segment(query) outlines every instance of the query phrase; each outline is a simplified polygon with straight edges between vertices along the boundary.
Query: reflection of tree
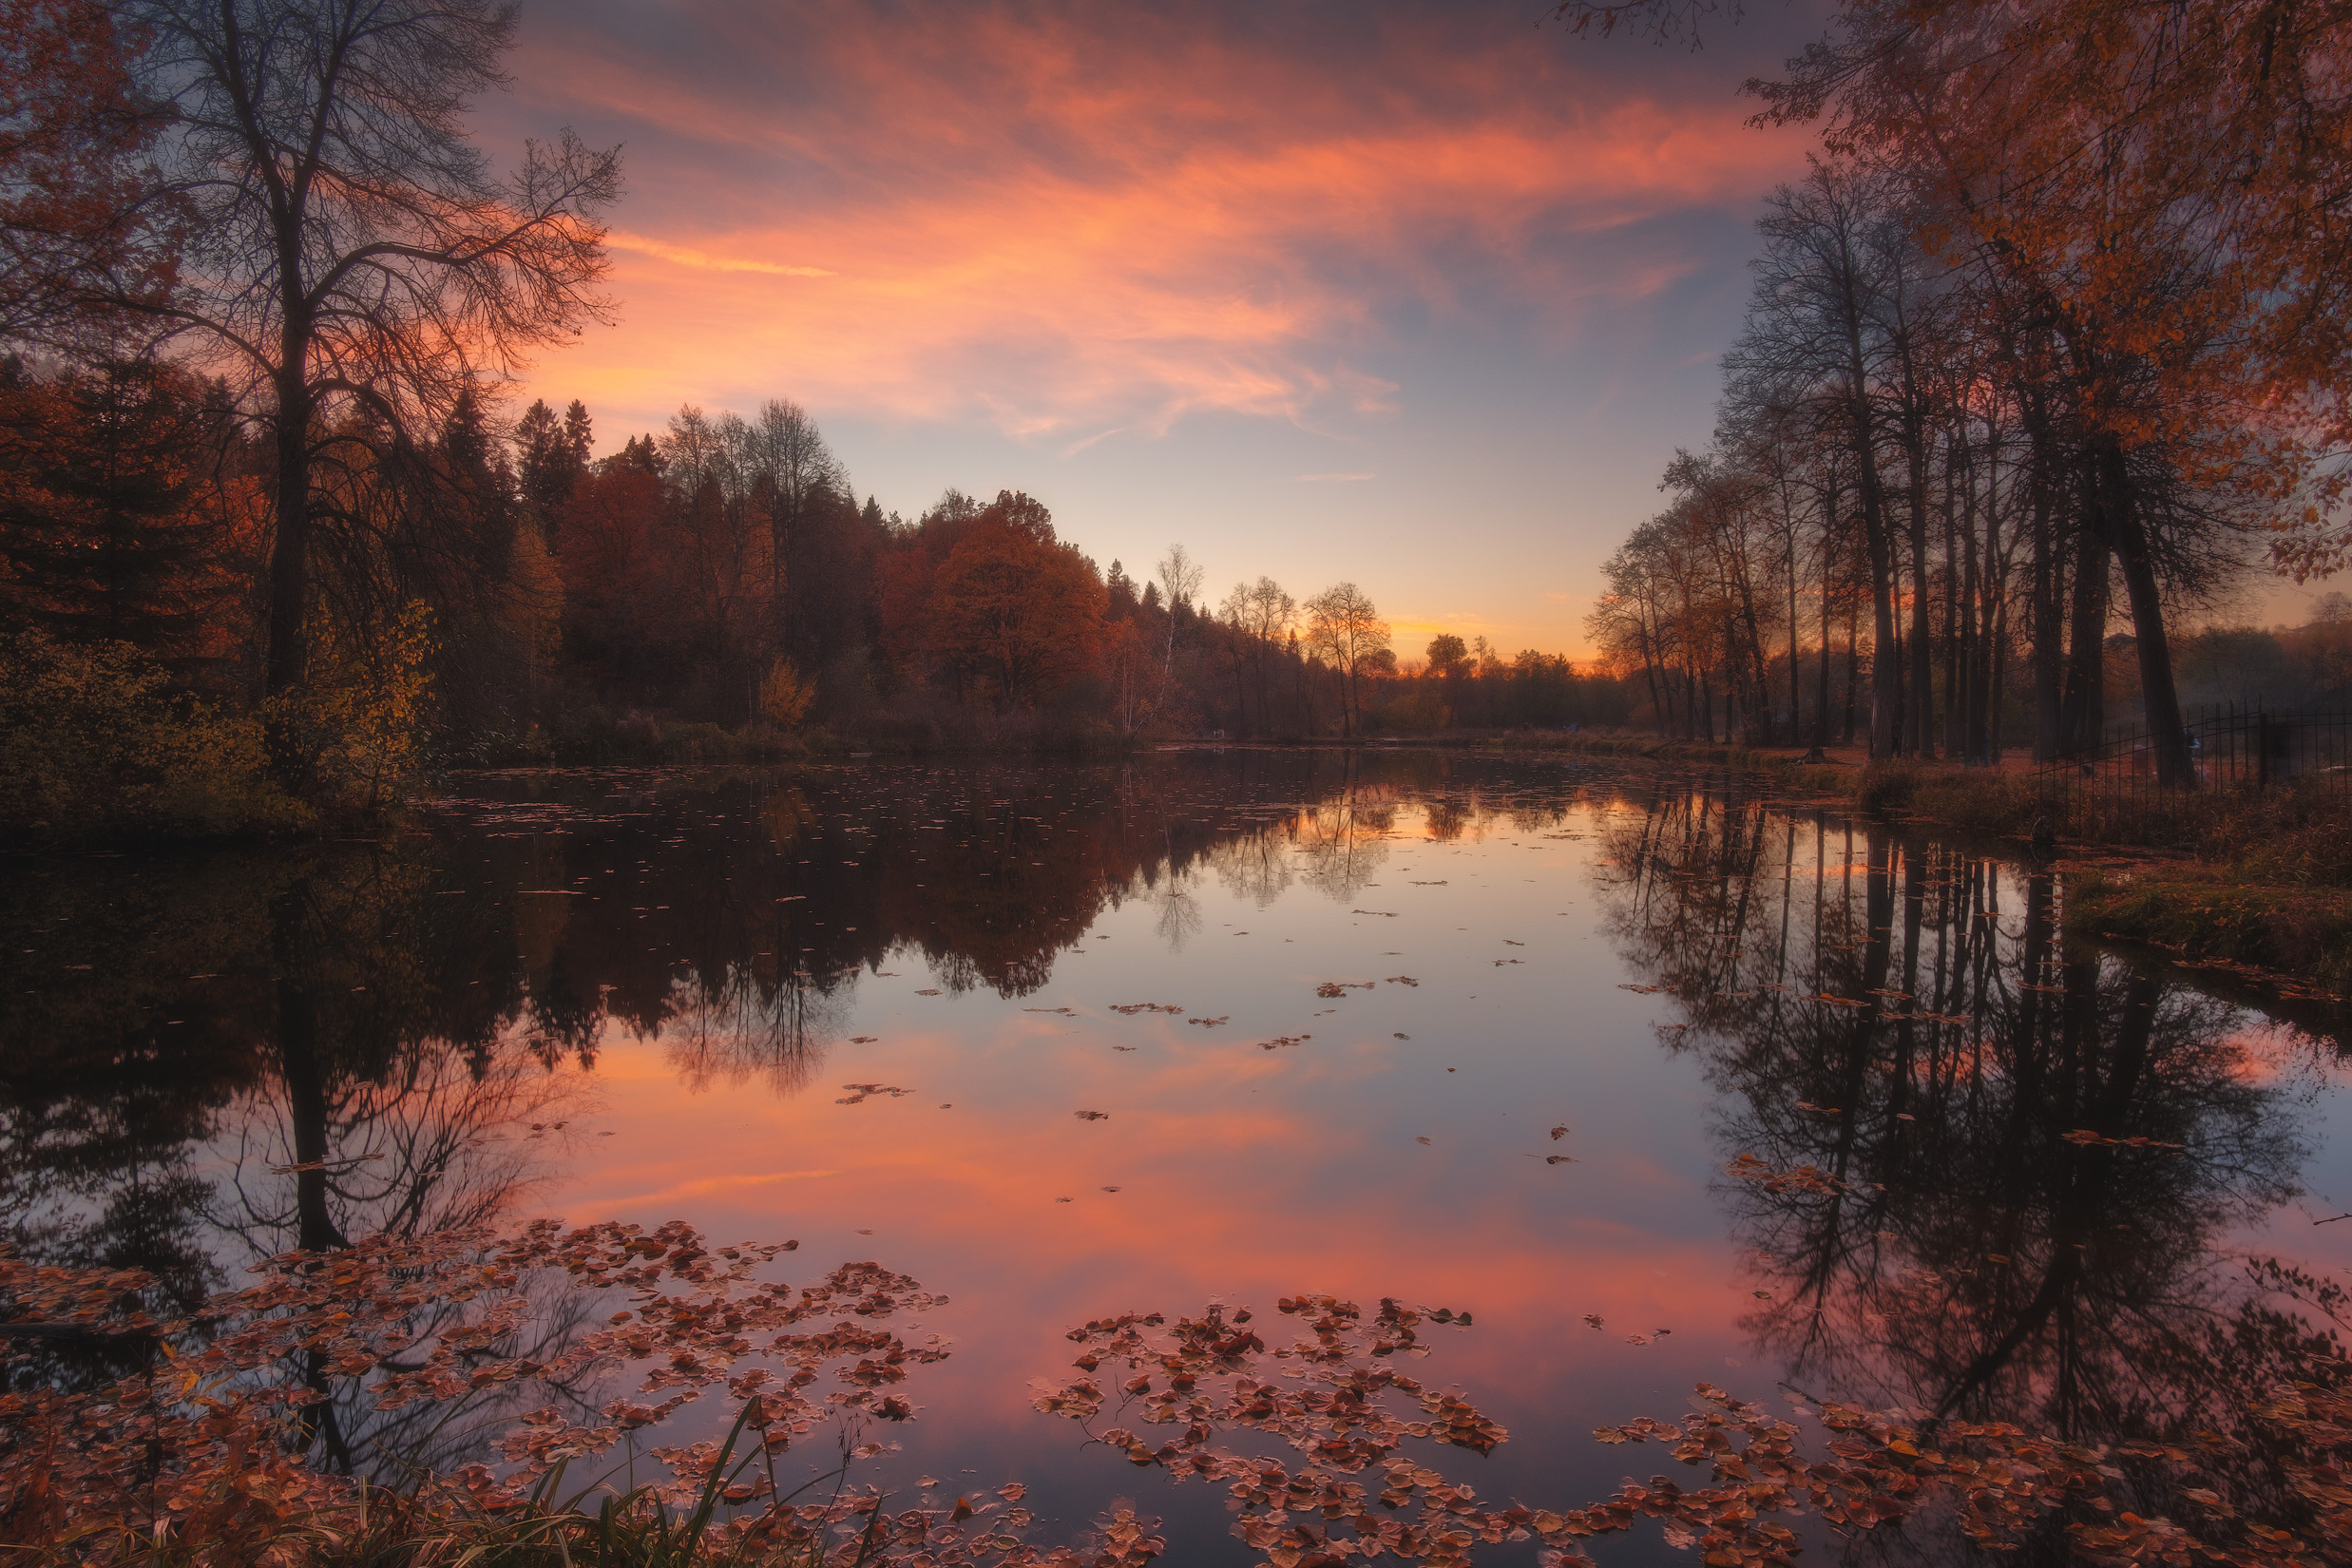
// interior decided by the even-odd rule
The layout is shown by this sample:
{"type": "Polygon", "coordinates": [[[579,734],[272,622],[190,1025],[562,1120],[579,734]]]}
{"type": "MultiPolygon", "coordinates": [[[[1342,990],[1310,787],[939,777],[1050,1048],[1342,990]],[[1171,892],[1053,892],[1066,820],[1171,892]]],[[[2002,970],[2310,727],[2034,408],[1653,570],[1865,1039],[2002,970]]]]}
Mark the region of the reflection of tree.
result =
{"type": "MultiPolygon", "coordinates": [[[[1721,1097],[1721,1152],[1753,1158],[1724,1192],[1767,1303],[1746,1326],[1799,1384],[1828,1396],[1966,1419],[2006,1419],[2088,1440],[2228,1429],[2274,1380],[2335,1368],[2335,1355],[2228,1254],[2229,1231],[2292,1197],[2304,1145],[2297,1108],[2233,1008],[2058,941],[2055,877],[1901,840],[1884,829],[1830,828],[1694,794],[1612,827],[1605,880],[1615,932],[1628,955],[1673,992],[1686,1019],[1666,1032],[1673,1048],[1697,1054],[1721,1097]]],[[[2249,1501],[2277,1501],[2267,1477],[2238,1477],[2249,1501]]]]}
{"type": "Polygon", "coordinates": [[[1246,898],[1261,909],[1272,906],[1291,885],[1295,874],[1286,843],[1275,832],[1261,827],[1225,839],[1212,849],[1209,858],[1220,884],[1235,898],[1246,898]]]}
{"type": "Polygon", "coordinates": [[[1172,952],[1180,952],[1188,941],[1200,930],[1203,919],[1197,899],[1192,894],[1187,874],[1172,870],[1163,880],[1156,894],[1155,932],[1165,942],[1172,952]]]}
{"type": "Polygon", "coordinates": [[[1386,835],[1394,827],[1399,798],[1390,787],[1365,783],[1352,776],[1329,798],[1298,811],[1291,827],[1301,866],[1302,880],[1338,901],[1351,900],[1370,882],[1388,854],[1386,835]]]}
{"type": "Polygon", "coordinates": [[[757,1073],[778,1093],[794,1093],[806,1086],[828,1046],[840,1038],[851,993],[845,985],[822,990],[805,971],[785,972],[776,960],[766,958],[755,968],[737,966],[707,986],[697,976],[680,983],[681,998],[664,1030],[668,1061],[688,1086],[698,1093],[717,1080],[739,1083],[757,1073]]]}

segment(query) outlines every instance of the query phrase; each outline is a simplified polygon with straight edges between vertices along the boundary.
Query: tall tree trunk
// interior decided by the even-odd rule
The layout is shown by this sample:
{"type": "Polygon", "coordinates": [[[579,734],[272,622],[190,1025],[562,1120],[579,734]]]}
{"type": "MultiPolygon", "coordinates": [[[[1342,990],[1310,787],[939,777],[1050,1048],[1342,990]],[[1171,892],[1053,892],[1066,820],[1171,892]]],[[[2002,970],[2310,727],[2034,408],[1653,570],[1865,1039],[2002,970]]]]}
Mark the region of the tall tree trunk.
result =
{"type": "Polygon", "coordinates": [[[1841,744],[1849,747],[1853,744],[1857,726],[1857,705],[1860,681],[1860,665],[1858,641],[1859,599],[1849,597],[1847,605],[1845,649],[1845,676],[1843,703],[1841,744]]]}
{"type": "Polygon", "coordinates": [[[1826,749],[1830,708],[1831,613],[1831,583],[1834,561],[1834,490],[1825,505],[1822,570],[1820,576],[1820,651],[1816,697],[1816,718],[1813,746],[1816,751],[1826,749]]]}
{"type": "Polygon", "coordinates": [[[1931,603],[1928,576],[1928,491],[1925,434],[1915,428],[1905,435],[1909,467],[1907,505],[1912,588],[1911,625],[1909,636],[1910,692],[1904,728],[1915,755],[1931,758],[1937,754],[1934,734],[1934,672],[1930,621],[1931,603]]]}
{"type": "Polygon", "coordinates": [[[2063,704],[2063,589],[2061,566],[2053,539],[2050,474],[2037,441],[2030,503],[2032,521],[2032,669],[2035,713],[2034,760],[2052,762],[2063,754],[2066,730],[2063,704]]]}
{"type": "Polygon", "coordinates": [[[2126,461],[2119,444],[2111,437],[2102,441],[2099,458],[2101,483],[2132,612],[2142,687],[2145,717],[2162,785],[2181,785],[2193,781],[2193,766],[2175,686],[2160,595],[2145,525],[2136,507],[2126,461]]]}
{"type": "MultiPolygon", "coordinates": [[[[2074,567],[2072,623],[2059,751],[2060,756],[2076,757],[2096,751],[2104,736],[2104,646],[2111,591],[2109,564],[2111,549],[2105,508],[2094,494],[2086,494],[2074,567]]],[[[2085,492],[2095,491],[2086,475],[2085,492]]]]}
{"type": "MultiPolygon", "coordinates": [[[[294,371],[277,376],[277,415],[273,539],[269,563],[268,645],[265,671],[265,696],[282,698],[303,683],[307,673],[306,618],[310,532],[309,480],[311,466],[309,391],[296,358],[294,371]]],[[[300,765],[297,743],[283,715],[274,713],[267,722],[266,738],[271,771],[281,784],[297,785],[300,765]]],[[[289,355],[296,351],[290,340],[289,355]]]]}
{"type": "Polygon", "coordinates": [[[1945,545],[1944,755],[1972,762],[1978,760],[1968,752],[1967,736],[1973,669],[1974,549],[1975,497],[1973,465],[1963,424],[1947,432],[1942,511],[1945,545]],[[1960,519],[1965,514],[1970,549],[1962,551],[1960,519]]]}

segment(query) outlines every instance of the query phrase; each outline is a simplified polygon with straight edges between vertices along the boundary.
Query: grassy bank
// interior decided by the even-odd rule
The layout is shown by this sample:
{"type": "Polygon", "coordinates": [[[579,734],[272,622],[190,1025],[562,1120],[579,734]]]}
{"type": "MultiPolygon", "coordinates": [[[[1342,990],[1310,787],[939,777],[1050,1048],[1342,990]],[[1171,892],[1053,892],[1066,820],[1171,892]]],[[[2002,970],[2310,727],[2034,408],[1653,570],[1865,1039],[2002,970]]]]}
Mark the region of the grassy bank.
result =
{"type": "Polygon", "coordinates": [[[2184,961],[2264,970],[2289,995],[2342,1001],[2352,997],[2352,797],[2326,779],[2300,780],[2268,788],[2094,796],[2063,807],[2038,794],[2031,774],[1880,762],[1858,770],[1790,769],[1811,788],[1847,786],[1857,805],[1871,812],[1960,832],[2035,838],[2075,858],[2066,880],[2065,923],[2075,933],[2150,945],[2184,961]]]}
{"type": "Polygon", "coordinates": [[[2056,802],[2041,792],[2031,771],[1833,755],[1827,762],[1807,762],[1803,752],[1657,740],[1644,736],[1559,733],[1481,737],[1468,744],[1523,753],[1643,758],[1673,765],[1736,768],[1764,774],[1781,789],[1822,796],[1875,816],[1961,834],[2017,840],[2069,858],[2065,920],[2078,933],[2149,945],[2186,962],[2260,971],[2290,997],[2342,1002],[2352,997],[2352,795],[2323,778],[2250,789],[2109,794],[2056,802]]]}

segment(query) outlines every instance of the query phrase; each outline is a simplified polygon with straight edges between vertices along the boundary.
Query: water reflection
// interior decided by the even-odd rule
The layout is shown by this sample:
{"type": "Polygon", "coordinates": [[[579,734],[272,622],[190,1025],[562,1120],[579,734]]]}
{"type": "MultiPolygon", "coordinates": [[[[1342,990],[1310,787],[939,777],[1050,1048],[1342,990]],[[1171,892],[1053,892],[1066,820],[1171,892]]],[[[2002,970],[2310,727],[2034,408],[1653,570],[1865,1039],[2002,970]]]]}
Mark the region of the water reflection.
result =
{"type": "Polygon", "coordinates": [[[1742,1327],[1799,1387],[1854,1402],[2100,1438],[2237,1429],[2248,1396],[2286,1377],[2342,1374],[2338,1349],[2284,1305],[2294,1285],[2275,1264],[2232,1255],[2230,1235],[2296,1195],[2309,1143],[2316,1048],[2224,1003],[2060,939],[2058,877],[1852,824],[1687,794],[1618,822],[1606,838],[1612,931],[1629,957],[1679,1004],[1664,1043],[1699,1060],[1717,1097],[1713,1141],[1731,1174],[1718,1184],[1759,1303],[1742,1327]]]}
{"type": "Polygon", "coordinates": [[[1387,805],[1365,806],[1343,768],[1332,798],[1294,812],[1266,793],[1320,789],[1321,762],[1310,758],[1237,791],[1195,767],[835,771],[792,776],[518,775],[432,806],[417,831],[390,844],[152,861],[115,857],[31,864],[0,907],[6,1001],[0,1004],[1,1208],[13,1244],[46,1260],[152,1269],[172,1299],[190,1305],[220,1284],[220,1233],[257,1256],[382,1232],[414,1233],[495,1220],[548,1168],[608,1033],[661,1043],[678,1077],[695,1086],[756,1079],[779,1093],[800,1089],[842,1033],[859,978],[890,963],[924,963],[941,990],[1024,997],[1043,986],[1105,908],[1149,899],[1160,936],[1176,949],[1201,928],[1195,885],[1205,872],[1270,901],[1291,883],[1295,849],[1309,881],[1345,898],[1378,863],[1387,805]]]}
{"type": "MultiPolygon", "coordinates": [[[[2224,1425],[2247,1388],[2321,1352],[2271,1287],[2230,1257],[2233,1233],[2295,1195],[2314,1138],[2307,1059],[2235,1007],[2060,942],[2054,877],[1669,780],[1448,759],[1256,753],[1105,766],[841,767],[774,774],[528,774],[472,781],[393,843],[195,859],[30,861],[0,898],[0,1221],[39,1260],[147,1268],[181,1310],[282,1248],[494,1222],[553,1203],[630,1218],[838,1229],[836,1240],[998,1306],[985,1370],[1038,1370],[1019,1335],[1068,1313],[1170,1305],[1241,1287],[1402,1291],[1409,1270],[1499,1325],[1489,1377],[1546,1405],[1620,1343],[1575,1326],[1597,1304],[1677,1323],[1673,1354],[1749,1348],[1802,1386],[1875,1405],[2028,1418],[2083,1431],[2224,1425]],[[1663,1049],[1622,1029],[1627,974],[1673,1004],[1663,1049]],[[1741,1248],[1743,1313],[1680,1303],[1717,1289],[1722,1214],[1741,1248]],[[837,1108],[830,1079],[864,1075],[926,1093],[837,1108]],[[1703,1139],[1675,1098],[1694,1063],[1712,1094],[1703,1139]],[[1714,1176],[1739,1155],[1813,1184],[1714,1176]],[[1585,942],[1593,880],[1618,964],[1585,942]],[[1105,1014],[1146,999],[1194,1016],[1105,1014]]],[[[355,1466],[394,1436],[339,1399],[321,1414],[320,1444],[355,1466]]],[[[1565,1436],[1632,1408],[1555,1411],[1565,1436]]]]}

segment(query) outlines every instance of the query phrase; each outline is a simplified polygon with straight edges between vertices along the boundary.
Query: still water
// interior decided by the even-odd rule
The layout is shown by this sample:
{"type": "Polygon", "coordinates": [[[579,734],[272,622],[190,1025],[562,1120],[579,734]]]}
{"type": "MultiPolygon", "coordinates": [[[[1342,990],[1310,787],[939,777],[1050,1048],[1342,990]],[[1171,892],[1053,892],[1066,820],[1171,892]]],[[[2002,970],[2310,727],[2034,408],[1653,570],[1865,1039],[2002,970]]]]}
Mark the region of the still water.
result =
{"type": "MultiPolygon", "coordinates": [[[[717,1240],[798,1240],[792,1279],[872,1258],[949,1298],[922,1324],[954,1349],[905,1386],[921,1413],[869,1473],[911,1497],[1024,1480],[1052,1541],[1122,1496],[1165,1520],[1174,1560],[1243,1560],[1214,1489],[1170,1484],[1031,1408],[1031,1382],[1067,1371],[1069,1327],[1109,1313],[1326,1292],[1470,1311],[1420,1373],[1463,1389],[1513,1434],[1491,1457],[1449,1462],[1484,1497],[1578,1505],[1664,1462],[1592,1443],[1596,1425],[1680,1412],[1701,1379],[1744,1396],[2020,1419],[2087,1436],[2223,1425],[2287,1364],[2302,1326],[2278,1270],[2352,1271],[2352,1146],[2334,1042],[2057,935],[2064,876],[1711,777],[1413,754],[1169,752],[1113,766],[846,764],[774,773],[589,772],[477,775],[420,808],[395,841],[178,858],[17,858],[0,889],[0,1193],[14,1245],[44,1261],[149,1268],[189,1304],[286,1246],[521,1219],[689,1221],[717,1240]]],[[[1601,1550],[1640,1561],[1661,1550],[1649,1535],[1601,1550]]]]}

